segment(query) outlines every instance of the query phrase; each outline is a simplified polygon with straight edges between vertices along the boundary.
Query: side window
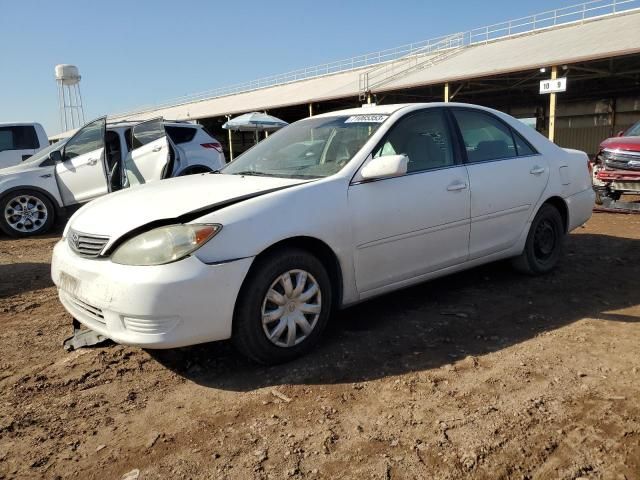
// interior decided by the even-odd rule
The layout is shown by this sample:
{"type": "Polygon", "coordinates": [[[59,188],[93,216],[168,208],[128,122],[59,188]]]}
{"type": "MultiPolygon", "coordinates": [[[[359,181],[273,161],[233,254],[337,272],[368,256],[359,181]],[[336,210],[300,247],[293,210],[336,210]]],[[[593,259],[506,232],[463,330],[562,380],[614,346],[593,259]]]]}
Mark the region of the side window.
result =
{"type": "Polygon", "coordinates": [[[13,129],[10,127],[0,127],[0,151],[14,150],[14,140],[13,129]]]}
{"type": "Polygon", "coordinates": [[[454,109],[452,111],[460,129],[467,153],[468,160],[471,162],[481,162],[517,156],[517,150],[510,129],[500,121],[489,114],[468,110],[458,110],[454,109]]]}
{"type": "Polygon", "coordinates": [[[64,156],[63,160],[66,161],[78,156],[89,153],[104,147],[105,123],[105,118],[101,118],[85,126],[80,130],[67,143],[64,148],[64,156]]]}
{"type": "Polygon", "coordinates": [[[429,170],[454,165],[454,158],[450,133],[443,112],[438,109],[428,109],[401,119],[390,131],[382,143],[374,152],[374,157],[398,154],[406,154],[409,158],[407,173],[429,170]]]}
{"type": "Polygon", "coordinates": [[[136,149],[161,138],[166,136],[166,135],[162,119],[154,119],[134,126],[132,132],[132,149],[136,149]]]}
{"type": "Polygon", "coordinates": [[[177,144],[187,143],[193,140],[197,131],[196,128],[190,127],[166,126],[166,131],[169,136],[174,143],[177,144]]]}
{"type": "Polygon", "coordinates": [[[10,127],[0,127],[0,151],[13,150],[36,149],[40,147],[36,132],[34,126],[14,126],[10,127]]]}
{"type": "Polygon", "coordinates": [[[531,146],[521,135],[516,132],[512,130],[516,145],[517,153],[518,156],[522,156],[533,155],[538,153],[531,146]]]}

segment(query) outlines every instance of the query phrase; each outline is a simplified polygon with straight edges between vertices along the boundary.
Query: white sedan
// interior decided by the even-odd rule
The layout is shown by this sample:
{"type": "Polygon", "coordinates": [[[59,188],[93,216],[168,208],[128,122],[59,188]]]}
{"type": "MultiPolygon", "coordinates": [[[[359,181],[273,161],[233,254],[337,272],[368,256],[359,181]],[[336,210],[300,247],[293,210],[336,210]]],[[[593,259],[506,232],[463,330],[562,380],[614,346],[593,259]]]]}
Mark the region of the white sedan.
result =
{"type": "Polygon", "coordinates": [[[52,276],[65,309],[79,322],[116,342],[150,348],[169,348],[231,338],[241,351],[260,363],[284,362],[306,352],[319,340],[332,311],[410,285],[500,259],[512,258],[516,267],[532,275],[551,271],[560,259],[564,235],[590,219],[594,196],[585,153],[562,149],[516,119],[497,111],[472,105],[435,103],[379,106],[333,112],[297,121],[254,147],[216,174],[204,174],[167,180],[116,193],[90,203],[73,215],[53,253],[52,276]]]}

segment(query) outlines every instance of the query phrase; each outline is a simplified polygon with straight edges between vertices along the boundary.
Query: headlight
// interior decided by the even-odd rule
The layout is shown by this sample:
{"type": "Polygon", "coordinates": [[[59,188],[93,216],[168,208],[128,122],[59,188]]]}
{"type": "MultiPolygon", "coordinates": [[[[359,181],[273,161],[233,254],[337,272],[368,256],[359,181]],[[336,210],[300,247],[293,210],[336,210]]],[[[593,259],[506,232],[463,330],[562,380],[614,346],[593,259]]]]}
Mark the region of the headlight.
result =
{"type": "Polygon", "coordinates": [[[199,248],[212,238],[221,230],[222,226],[217,224],[186,224],[160,227],[141,234],[123,243],[115,252],[112,257],[112,261],[119,264],[145,266],[166,264],[183,258],[199,248]]]}

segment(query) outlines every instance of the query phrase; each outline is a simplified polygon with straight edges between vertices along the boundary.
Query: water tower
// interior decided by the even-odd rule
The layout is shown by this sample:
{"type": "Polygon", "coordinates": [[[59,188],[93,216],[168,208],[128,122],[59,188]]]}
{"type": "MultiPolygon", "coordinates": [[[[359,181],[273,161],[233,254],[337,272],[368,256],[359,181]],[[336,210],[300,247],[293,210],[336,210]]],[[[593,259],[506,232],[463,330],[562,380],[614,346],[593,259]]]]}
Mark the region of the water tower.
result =
{"type": "Polygon", "coordinates": [[[60,121],[60,125],[63,132],[72,129],[81,127],[85,122],[80,89],[80,83],[81,77],[77,66],[66,64],[60,64],[55,66],[55,71],[56,81],[58,88],[58,97],[60,121]]]}

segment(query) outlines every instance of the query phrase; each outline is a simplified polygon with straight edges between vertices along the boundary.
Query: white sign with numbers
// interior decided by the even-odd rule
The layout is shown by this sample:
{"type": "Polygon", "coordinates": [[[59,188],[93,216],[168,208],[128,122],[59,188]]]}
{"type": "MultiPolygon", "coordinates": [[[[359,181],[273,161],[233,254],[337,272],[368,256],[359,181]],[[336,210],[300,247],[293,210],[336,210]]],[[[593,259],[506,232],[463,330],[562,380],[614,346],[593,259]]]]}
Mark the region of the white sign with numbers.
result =
{"type": "Polygon", "coordinates": [[[561,78],[545,80],[540,81],[540,94],[564,92],[566,91],[567,84],[567,80],[566,76],[561,78]]]}

